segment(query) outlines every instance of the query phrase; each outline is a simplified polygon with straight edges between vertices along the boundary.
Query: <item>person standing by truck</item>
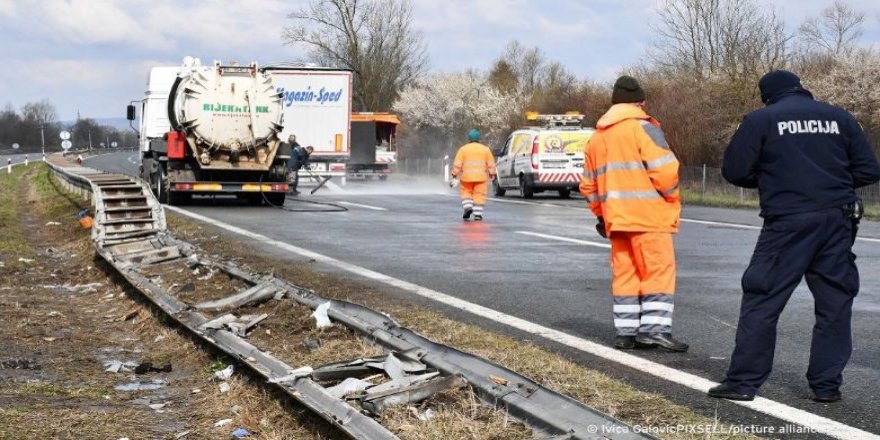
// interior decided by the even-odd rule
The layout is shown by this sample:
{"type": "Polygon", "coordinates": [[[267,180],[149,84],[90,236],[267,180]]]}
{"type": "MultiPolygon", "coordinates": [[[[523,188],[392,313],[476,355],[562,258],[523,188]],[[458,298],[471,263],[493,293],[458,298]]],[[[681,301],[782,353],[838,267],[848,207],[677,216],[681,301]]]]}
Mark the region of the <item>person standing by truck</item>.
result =
{"type": "Polygon", "coordinates": [[[612,106],[596,123],[597,130],[585,150],[585,164],[580,190],[598,220],[597,233],[611,241],[613,320],[617,335],[614,346],[619,349],[631,349],[641,346],[658,346],[674,352],[686,352],[689,346],[672,338],[671,334],[676,276],[673,236],[678,230],[681,206],[678,185],[679,162],[667,143],[659,123],[644,111],[645,93],[635,78],[623,75],[613,85],[612,106]]]}
{"type": "Polygon", "coordinates": [[[292,179],[290,192],[294,195],[298,195],[300,193],[297,189],[299,178],[299,171],[308,160],[308,156],[300,145],[296,140],[296,136],[292,133],[288,138],[287,146],[290,150],[290,158],[288,163],[288,167],[292,175],[292,179]]]}
{"type": "Polygon", "coordinates": [[[486,202],[488,190],[488,181],[496,179],[495,159],[490,149],[479,142],[481,135],[477,129],[472,129],[468,135],[468,143],[459,148],[456,155],[452,172],[452,178],[460,180],[460,192],[463,211],[463,219],[468,220],[473,213],[475,221],[481,221],[483,217],[483,209],[486,202]]]}

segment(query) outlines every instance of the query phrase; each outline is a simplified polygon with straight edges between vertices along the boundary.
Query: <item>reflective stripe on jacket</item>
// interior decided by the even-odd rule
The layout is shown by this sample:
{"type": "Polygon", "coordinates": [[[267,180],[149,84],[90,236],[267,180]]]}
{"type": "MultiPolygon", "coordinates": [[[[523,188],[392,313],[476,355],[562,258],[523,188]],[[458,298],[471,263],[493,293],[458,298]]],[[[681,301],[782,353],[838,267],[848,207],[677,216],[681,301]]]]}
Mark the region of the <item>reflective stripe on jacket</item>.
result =
{"type": "Polygon", "coordinates": [[[649,232],[677,232],[681,207],[678,185],[679,162],[667,144],[659,123],[644,112],[639,106],[631,104],[616,104],[597,122],[597,130],[586,147],[584,172],[580,185],[580,191],[588,201],[591,211],[596,215],[604,218],[607,232],[618,231],[649,232]]]}
{"type": "Polygon", "coordinates": [[[458,178],[462,182],[485,182],[496,174],[495,163],[494,157],[490,149],[485,145],[475,142],[471,142],[460,147],[456,155],[452,172],[452,176],[458,178]]]}

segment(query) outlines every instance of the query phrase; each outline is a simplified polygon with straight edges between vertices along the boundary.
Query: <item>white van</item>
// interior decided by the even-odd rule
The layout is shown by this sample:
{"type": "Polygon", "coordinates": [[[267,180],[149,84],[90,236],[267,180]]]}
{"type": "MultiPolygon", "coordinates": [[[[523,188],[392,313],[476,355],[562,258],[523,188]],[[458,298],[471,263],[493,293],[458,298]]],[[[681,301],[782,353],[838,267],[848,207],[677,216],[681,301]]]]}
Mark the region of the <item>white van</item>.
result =
{"type": "Polygon", "coordinates": [[[510,135],[502,149],[497,152],[496,165],[498,178],[494,185],[494,195],[503,197],[508,189],[518,189],[522,197],[530,198],[536,193],[551,190],[558,191],[561,197],[566,198],[570,196],[572,190],[577,190],[583,173],[585,148],[595,129],[580,127],[584,115],[576,114],[554,115],[540,115],[529,112],[526,119],[540,125],[516,130],[510,135]]]}

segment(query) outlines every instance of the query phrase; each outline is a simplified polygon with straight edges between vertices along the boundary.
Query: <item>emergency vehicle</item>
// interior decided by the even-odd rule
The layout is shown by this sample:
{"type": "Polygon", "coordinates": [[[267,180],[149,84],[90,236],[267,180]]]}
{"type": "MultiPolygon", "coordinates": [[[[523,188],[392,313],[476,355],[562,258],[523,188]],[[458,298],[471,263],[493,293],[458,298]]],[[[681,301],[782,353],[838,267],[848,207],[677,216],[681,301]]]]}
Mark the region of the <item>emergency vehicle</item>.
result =
{"type": "Polygon", "coordinates": [[[585,147],[595,130],[581,127],[584,115],[575,112],[553,115],[544,115],[528,111],[525,118],[530,126],[516,130],[509,136],[505,144],[496,155],[497,180],[494,184],[494,195],[503,197],[507,190],[518,189],[523,198],[531,198],[536,193],[551,190],[557,191],[561,197],[568,198],[573,190],[577,190],[583,172],[585,147]]]}

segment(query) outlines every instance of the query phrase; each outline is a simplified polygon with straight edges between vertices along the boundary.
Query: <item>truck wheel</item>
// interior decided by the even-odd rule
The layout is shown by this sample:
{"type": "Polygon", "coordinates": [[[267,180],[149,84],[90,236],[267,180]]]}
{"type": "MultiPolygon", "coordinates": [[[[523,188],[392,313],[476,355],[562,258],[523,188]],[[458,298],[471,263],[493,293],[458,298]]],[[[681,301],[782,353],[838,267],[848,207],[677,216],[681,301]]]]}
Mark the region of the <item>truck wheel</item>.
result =
{"type": "Polygon", "coordinates": [[[167,184],[167,180],[165,176],[164,170],[160,164],[158,171],[153,176],[151,184],[152,189],[159,203],[165,204],[169,203],[169,190],[167,184]]]}
{"type": "Polygon", "coordinates": [[[560,198],[570,198],[571,194],[571,189],[569,188],[565,189],[561,189],[558,191],[559,193],[560,198]]]}
{"type": "Polygon", "coordinates": [[[494,191],[494,195],[500,197],[504,196],[506,192],[506,190],[500,186],[499,182],[496,180],[493,184],[494,191]]]}
{"type": "Polygon", "coordinates": [[[534,188],[526,182],[525,176],[520,176],[519,184],[520,190],[522,197],[528,199],[534,197],[534,188]]]}

